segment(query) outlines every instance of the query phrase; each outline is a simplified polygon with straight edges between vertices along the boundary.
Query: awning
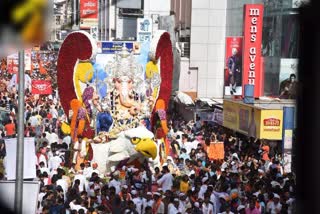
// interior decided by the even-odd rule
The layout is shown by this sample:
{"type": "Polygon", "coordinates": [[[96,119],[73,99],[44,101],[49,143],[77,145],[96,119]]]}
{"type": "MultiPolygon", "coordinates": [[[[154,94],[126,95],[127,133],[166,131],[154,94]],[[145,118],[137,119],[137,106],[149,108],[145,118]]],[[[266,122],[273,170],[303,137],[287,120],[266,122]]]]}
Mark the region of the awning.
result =
{"type": "Polygon", "coordinates": [[[197,108],[197,110],[202,110],[206,111],[215,109],[216,108],[220,108],[222,111],[223,107],[223,99],[219,99],[203,98],[199,98],[195,101],[197,108]]]}
{"type": "Polygon", "coordinates": [[[185,93],[181,92],[177,92],[175,98],[174,96],[174,101],[178,102],[179,103],[183,104],[187,106],[194,106],[194,103],[191,97],[185,93]]]}

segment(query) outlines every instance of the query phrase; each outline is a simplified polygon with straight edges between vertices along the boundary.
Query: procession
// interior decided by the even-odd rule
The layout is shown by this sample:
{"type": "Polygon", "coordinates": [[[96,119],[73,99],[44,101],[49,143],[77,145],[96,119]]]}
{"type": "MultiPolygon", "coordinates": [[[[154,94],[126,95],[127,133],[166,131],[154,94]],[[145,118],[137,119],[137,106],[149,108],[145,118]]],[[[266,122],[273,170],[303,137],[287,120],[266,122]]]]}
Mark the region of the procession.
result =
{"type": "MultiPolygon", "coordinates": [[[[297,142],[296,100],[301,82],[297,74],[298,66],[298,46],[295,42],[298,33],[297,18],[280,14],[282,26],[281,32],[275,33],[273,11],[283,6],[270,1],[254,1],[250,4],[239,3],[239,7],[233,8],[231,1],[185,1],[167,0],[162,3],[150,0],[144,1],[111,1],[75,0],[71,1],[54,1],[54,31],[50,31],[50,40],[38,45],[33,44],[21,50],[0,55],[0,200],[6,208],[17,211],[17,203],[21,202],[20,213],[53,214],[188,214],[297,214],[297,184],[294,148],[297,142]],[[17,201],[19,190],[23,199],[17,201]],[[23,188],[17,190],[19,180],[23,188]],[[225,19],[218,16],[223,11],[225,19]]],[[[22,35],[25,40],[37,35],[31,30],[22,35]]]]}

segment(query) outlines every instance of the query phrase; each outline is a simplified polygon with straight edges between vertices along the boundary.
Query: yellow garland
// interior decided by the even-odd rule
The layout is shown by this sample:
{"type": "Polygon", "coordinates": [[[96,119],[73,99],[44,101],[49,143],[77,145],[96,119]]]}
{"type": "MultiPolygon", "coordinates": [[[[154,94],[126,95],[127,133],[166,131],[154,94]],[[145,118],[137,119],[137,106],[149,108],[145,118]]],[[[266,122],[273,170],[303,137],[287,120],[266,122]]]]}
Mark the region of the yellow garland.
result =
{"type": "Polygon", "coordinates": [[[75,73],[73,79],[75,89],[78,100],[80,100],[82,103],[82,93],[81,89],[80,82],[85,83],[90,82],[93,77],[93,69],[94,71],[92,64],[89,62],[81,62],[76,66],[75,71],[75,73]]]}
{"type": "Polygon", "coordinates": [[[71,129],[70,125],[69,125],[65,122],[63,122],[61,126],[61,130],[63,133],[64,134],[69,135],[71,133],[71,129]]]}
{"type": "MultiPolygon", "coordinates": [[[[147,79],[151,79],[155,73],[159,73],[159,70],[157,64],[152,61],[149,61],[146,65],[146,77],[147,79]]],[[[152,95],[154,99],[156,99],[158,95],[159,87],[155,87],[154,89],[153,87],[153,93],[152,95]]]]}

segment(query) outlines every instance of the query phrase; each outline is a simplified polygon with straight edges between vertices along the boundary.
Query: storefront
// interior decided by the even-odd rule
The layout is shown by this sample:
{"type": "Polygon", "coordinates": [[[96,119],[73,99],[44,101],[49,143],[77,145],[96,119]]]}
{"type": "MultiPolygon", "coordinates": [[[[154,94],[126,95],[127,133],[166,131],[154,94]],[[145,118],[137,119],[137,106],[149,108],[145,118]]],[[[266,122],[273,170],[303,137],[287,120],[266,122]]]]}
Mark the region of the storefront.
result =
{"type": "Polygon", "coordinates": [[[281,141],[282,139],[283,113],[283,109],[270,109],[257,107],[253,105],[244,104],[242,101],[238,101],[228,100],[225,99],[223,103],[223,126],[230,129],[250,137],[254,137],[256,138],[277,141],[281,141]]]}

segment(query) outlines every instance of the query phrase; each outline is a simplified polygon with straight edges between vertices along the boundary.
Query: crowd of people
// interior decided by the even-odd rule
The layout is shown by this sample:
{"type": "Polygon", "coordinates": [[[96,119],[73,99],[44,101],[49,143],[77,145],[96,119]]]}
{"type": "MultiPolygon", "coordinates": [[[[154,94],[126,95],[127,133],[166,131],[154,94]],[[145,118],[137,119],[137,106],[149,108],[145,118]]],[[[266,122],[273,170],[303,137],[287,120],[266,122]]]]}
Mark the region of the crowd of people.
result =
{"type": "MultiPolygon", "coordinates": [[[[102,213],[174,214],[178,213],[229,214],[265,214],[295,213],[295,174],[284,170],[282,158],[276,147],[271,145],[266,141],[237,135],[216,124],[212,124],[198,120],[194,123],[186,123],[180,118],[171,118],[168,122],[170,131],[166,137],[170,143],[168,154],[162,162],[161,166],[153,169],[147,163],[138,168],[131,166],[124,166],[108,174],[101,174],[97,168],[97,164],[86,161],[80,164],[80,169],[76,168],[72,158],[75,151],[70,135],[66,135],[61,132],[61,123],[66,118],[55,92],[48,96],[35,96],[27,91],[25,99],[26,103],[25,114],[25,137],[35,137],[35,143],[37,162],[36,180],[40,182],[40,189],[37,208],[38,213],[50,213],[54,214],[63,213],[81,214],[102,213]],[[210,155],[211,146],[217,143],[223,143],[224,153],[224,159],[213,159],[210,155]]],[[[2,91],[0,95],[1,118],[0,129],[0,160],[5,159],[6,155],[4,139],[17,136],[17,93],[2,91]]],[[[0,175],[1,180],[6,180],[5,171],[1,170],[0,175]]]]}

